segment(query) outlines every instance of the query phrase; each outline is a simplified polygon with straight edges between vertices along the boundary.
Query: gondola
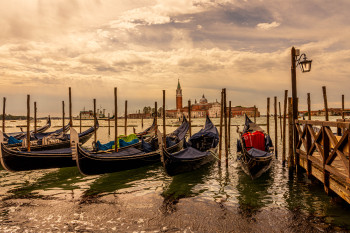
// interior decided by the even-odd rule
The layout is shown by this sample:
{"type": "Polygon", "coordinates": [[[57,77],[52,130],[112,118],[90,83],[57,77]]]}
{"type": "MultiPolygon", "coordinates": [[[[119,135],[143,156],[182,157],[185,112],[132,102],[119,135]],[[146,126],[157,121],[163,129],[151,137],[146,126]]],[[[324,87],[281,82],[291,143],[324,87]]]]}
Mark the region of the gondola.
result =
{"type": "Polygon", "coordinates": [[[94,126],[79,134],[75,130],[71,129],[71,134],[64,135],[64,139],[58,142],[54,142],[46,145],[36,145],[29,151],[25,148],[10,148],[4,145],[3,140],[0,133],[0,142],[1,146],[0,159],[2,165],[6,170],[13,171],[33,170],[38,169],[55,168],[71,166],[75,166],[75,163],[72,159],[72,151],[70,147],[72,143],[71,138],[73,137],[72,134],[76,133],[75,137],[84,142],[88,141],[94,133],[99,127],[98,122],[96,122],[96,129],[94,126]]]}
{"type": "MultiPolygon", "coordinates": [[[[5,141],[6,140],[11,137],[11,136],[19,140],[26,137],[26,132],[14,132],[12,133],[3,133],[5,141]]],[[[52,118],[48,117],[47,123],[43,126],[37,129],[37,133],[42,133],[49,129],[51,126],[51,119],[52,118]]],[[[30,133],[33,133],[33,131],[30,131],[30,133]]]]}
{"type": "Polygon", "coordinates": [[[191,171],[196,169],[217,159],[219,136],[217,129],[211,121],[208,115],[206,119],[205,127],[195,134],[190,137],[188,141],[185,145],[183,150],[173,153],[170,152],[163,147],[162,160],[166,172],[169,176],[173,176],[182,173],[191,171]]]}
{"type": "MultiPolygon", "coordinates": [[[[132,145],[122,148],[117,151],[100,151],[96,152],[87,150],[81,147],[77,140],[72,140],[77,142],[75,146],[74,145],[73,157],[76,161],[77,166],[80,172],[84,175],[91,175],[115,172],[139,167],[158,162],[160,162],[160,151],[158,143],[158,137],[154,135],[148,143],[141,138],[141,146],[139,147],[132,145]]],[[[166,137],[168,146],[167,150],[170,152],[174,152],[180,150],[183,146],[184,139],[189,128],[188,120],[184,120],[181,126],[166,137]]]]}
{"type": "Polygon", "coordinates": [[[237,141],[237,152],[239,153],[237,158],[241,165],[242,170],[247,174],[253,179],[255,179],[259,177],[271,167],[273,157],[273,153],[271,153],[273,149],[272,141],[269,135],[264,133],[263,129],[249,119],[247,115],[245,115],[245,123],[244,127],[243,132],[240,132],[240,137],[237,141]]]}

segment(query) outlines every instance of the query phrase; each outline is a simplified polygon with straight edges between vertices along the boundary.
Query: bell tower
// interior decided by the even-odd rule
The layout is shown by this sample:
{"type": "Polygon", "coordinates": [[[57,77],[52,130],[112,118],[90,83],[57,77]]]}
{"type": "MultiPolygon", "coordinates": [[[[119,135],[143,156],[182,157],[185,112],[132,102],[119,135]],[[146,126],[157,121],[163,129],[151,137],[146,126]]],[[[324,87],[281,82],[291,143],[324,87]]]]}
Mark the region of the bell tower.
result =
{"type": "Polygon", "coordinates": [[[178,110],[182,109],[182,91],[179,80],[178,81],[178,85],[176,91],[176,109],[178,110]]]}

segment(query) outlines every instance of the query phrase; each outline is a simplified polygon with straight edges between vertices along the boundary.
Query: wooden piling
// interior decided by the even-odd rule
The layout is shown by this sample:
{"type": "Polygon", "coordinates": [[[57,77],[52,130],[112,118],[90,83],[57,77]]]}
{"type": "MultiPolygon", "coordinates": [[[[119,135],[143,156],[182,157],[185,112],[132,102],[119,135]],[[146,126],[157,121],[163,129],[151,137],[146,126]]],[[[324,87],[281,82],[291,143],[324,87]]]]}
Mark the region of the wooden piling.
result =
{"type": "Polygon", "coordinates": [[[30,95],[27,95],[27,151],[30,152],[30,95]]]}
{"type": "Polygon", "coordinates": [[[274,113],[275,133],[274,132],[275,138],[275,148],[274,153],[275,151],[275,156],[277,159],[278,155],[278,132],[277,128],[278,124],[277,113],[277,96],[275,96],[274,99],[274,113]]]}
{"type": "Polygon", "coordinates": [[[115,111],[114,116],[114,124],[115,124],[114,129],[115,133],[114,131],[114,141],[115,151],[118,152],[118,123],[117,124],[118,116],[118,112],[117,95],[117,87],[115,87],[114,90],[114,113],[115,111]]]}
{"type": "Polygon", "coordinates": [[[34,103],[34,133],[37,133],[37,109],[36,100],[34,103]]]}
{"type": "Polygon", "coordinates": [[[310,93],[307,93],[307,98],[308,112],[308,120],[311,120],[311,98],[310,93]]]}
{"type": "MultiPolygon", "coordinates": [[[[93,99],[94,110],[93,115],[94,113],[94,128],[96,129],[97,126],[96,123],[97,118],[96,113],[96,99],[93,99]]],[[[96,144],[97,140],[97,130],[94,130],[94,144],[96,144]]]]}
{"type": "Polygon", "coordinates": [[[256,112],[257,113],[256,109],[256,105],[254,105],[254,123],[256,123],[256,114],[257,116],[256,112]]]}
{"type": "Polygon", "coordinates": [[[268,96],[267,101],[267,116],[266,114],[267,120],[267,134],[269,134],[270,133],[269,128],[269,124],[270,120],[269,122],[270,112],[270,99],[268,96]]]}
{"type": "Polygon", "coordinates": [[[229,140],[228,147],[228,148],[230,152],[231,138],[231,117],[232,113],[231,112],[232,110],[231,105],[231,101],[229,101],[229,105],[228,120],[228,142],[229,140]]]}
{"type": "Polygon", "coordinates": [[[163,144],[164,148],[168,147],[166,145],[166,122],[165,107],[165,90],[163,90],[163,106],[162,110],[163,120],[163,144]]]}
{"type": "Polygon", "coordinates": [[[188,112],[189,126],[189,136],[191,137],[192,136],[191,123],[191,100],[188,100],[188,112]]]}
{"type": "Polygon", "coordinates": [[[280,127],[281,141],[283,138],[283,134],[282,125],[282,121],[281,106],[281,102],[278,102],[279,106],[279,117],[280,121],[279,119],[280,123],[280,127]]]}
{"type": "Polygon", "coordinates": [[[110,113],[108,113],[108,135],[110,135],[110,113]]]}
{"type": "Polygon", "coordinates": [[[221,162],[222,148],[222,135],[223,131],[222,133],[223,117],[223,91],[221,91],[221,110],[220,119],[219,136],[219,166],[221,166],[221,162]]]}
{"type": "Polygon", "coordinates": [[[282,165],[285,166],[286,158],[286,121],[287,107],[288,91],[289,90],[285,90],[284,102],[284,106],[283,121],[283,131],[282,148],[282,165]]]}
{"type": "Polygon", "coordinates": [[[345,117],[345,111],[344,113],[345,109],[345,105],[344,94],[342,96],[342,118],[344,121],[345,117]]]}
{"type": "Polygon", "coordinates": [[[82,113],[80,111],[79,116],[79,126],[80,134],[82,131],[82,118],[81,117],[82,113]]]}
{"type": "Polygon", "coordinates": [[[229,144],[228,139],[228,134],[227,117],[227,101],[226,92],[226,88],[223,88],[224,98],[224,122],[225,138],[225,163],[227,168],[228,166],[228,142],[229,144]]]}
{"type": "Polygon", "coordinates": [[[64,132],[65,124],[65,104],[63,100],[62,103],[62,128],[64,132]]]}
{"type": "Polygon", "coordinates": [[[3,109],[2,124],[2,128],[4,134],[5,132],[5,119],[6,113],[5,115],[6,105],[6,97],[3,97],[3,109]]]}
{"type": "Polygon", "coordinates": [[[143,124],[144,126],[143,121],[143,113],[141,116],[141,126],[143,130],[143,124]]]}
{"type": "Polygon", "coordinates": [[[326,90],[326,86],[324,86],[322,87],[323,93],[324,102],[325,114],[325,120],[328,121],[329,121],[328,107],[327,96],[326,90]]]}
{"type": "Polygon", "coordinates": [[[127,136],[127,100],[125,100],[125,117],[124,121],[125,119],[124,126],[124,135],[127,136]]]}
{"type": "Polygon", "coordinates": [[[288,151],[288,168],[290,169],[294,167],[294,162],[293,145],[293,108],[292,99],[290,96],[288,99],[288,123],[289,135],[288,140],[289,144],[288,151]]]}
{"type": "Polygon", "coordinates": [[[69,111],[70,123],[70,127],[73,127],[72,114],[72,102],[71,91],[71,87],[69,87],[69,111]]]}
{"type": "Polygon", "coordinates": [[[156,126],[155,129],[155,135],[157,135],[158,124],[157,123],[157,102],[155,102],[155,108],[153,109],[155,109],[154,113],[154,117],[155,125],[156,126]]]}

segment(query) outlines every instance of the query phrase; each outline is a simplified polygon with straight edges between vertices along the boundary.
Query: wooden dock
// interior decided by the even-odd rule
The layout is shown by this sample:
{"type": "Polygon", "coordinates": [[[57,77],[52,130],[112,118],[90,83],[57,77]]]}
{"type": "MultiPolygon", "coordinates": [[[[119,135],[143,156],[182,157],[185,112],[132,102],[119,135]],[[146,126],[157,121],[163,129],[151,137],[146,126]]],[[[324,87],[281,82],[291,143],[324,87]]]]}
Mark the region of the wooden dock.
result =
{"type": "Polygon", "coordinates": [[[298,132],[295,160],[297,166],[305,169],[309,177],[314,177],[321,181],[327,194],[335,193],[350,204],[350,163],[349,156],[350,134],[350,122],[339,122],[303,120],[295,120],[295,126],[298,132]]]}

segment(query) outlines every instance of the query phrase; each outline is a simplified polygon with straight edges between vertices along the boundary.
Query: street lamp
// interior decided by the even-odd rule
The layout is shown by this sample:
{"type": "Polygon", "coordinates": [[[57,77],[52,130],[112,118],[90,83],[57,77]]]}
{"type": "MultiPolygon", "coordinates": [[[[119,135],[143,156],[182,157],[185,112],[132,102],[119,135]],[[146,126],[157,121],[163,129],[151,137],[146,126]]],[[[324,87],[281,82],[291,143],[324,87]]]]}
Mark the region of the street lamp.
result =
{"type": "Polygon", "coordinates": [[[310,72],[312,60],[308,60],[305,54],[306,53],[304,53],[300,55],[300,50],[293,47],[292,46],[291,53],[291,67],[292,89],[292,95],[293,117],[293,126],[294,130],[293,131],[293,142],[294,140],[293,147],[294,156],[295,154],[296,163],[299,164],[299,157],[296,153],[296,149],[297,143],[298,132],[295,126],[295,122],[298,118],[298,104],[297,95],[296,74],[296,68],[299,64],[300,65],[301,71],[304,72],[310,72]]]}

